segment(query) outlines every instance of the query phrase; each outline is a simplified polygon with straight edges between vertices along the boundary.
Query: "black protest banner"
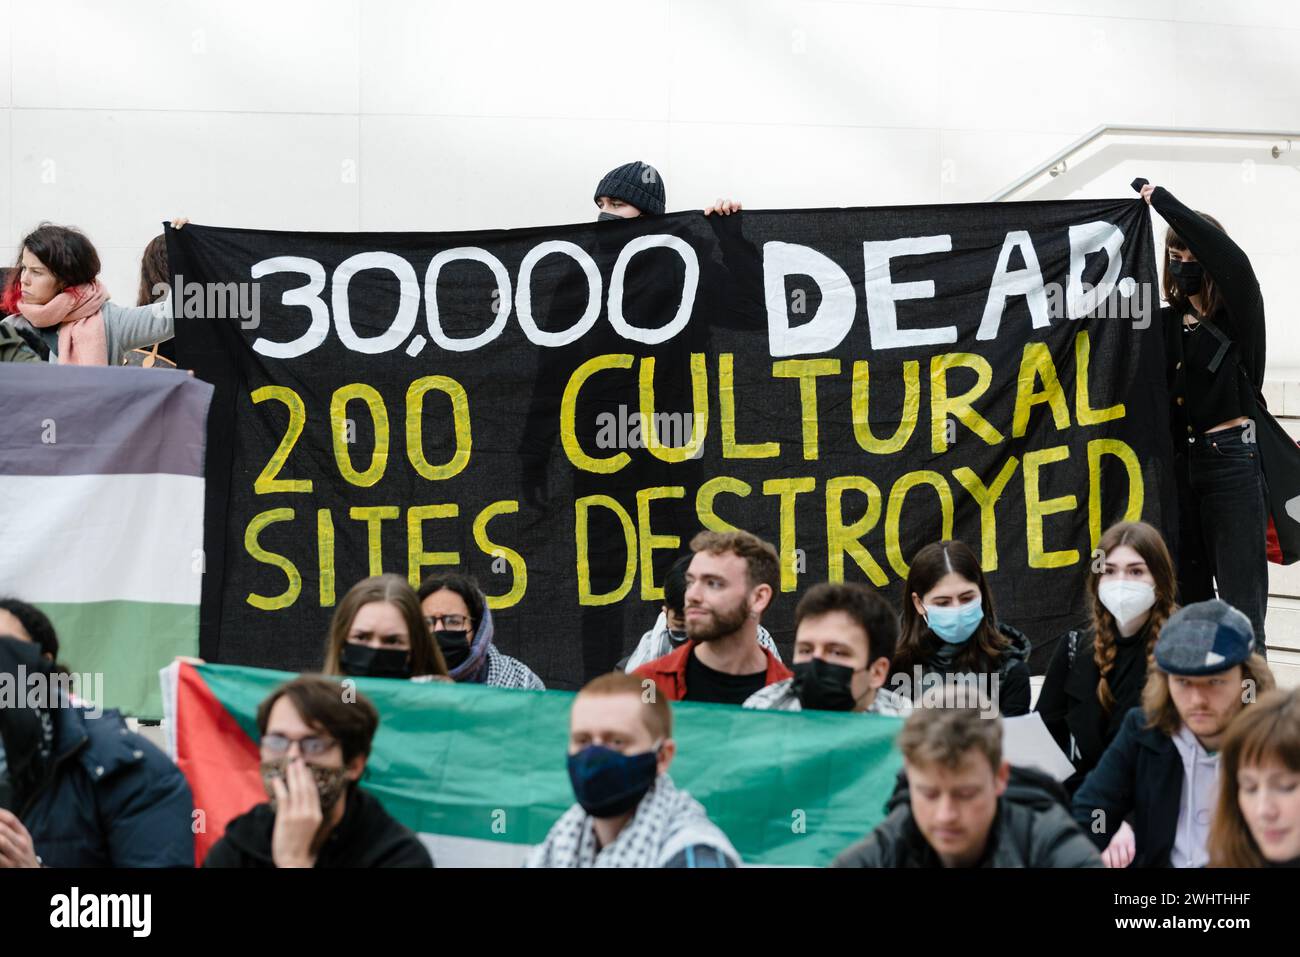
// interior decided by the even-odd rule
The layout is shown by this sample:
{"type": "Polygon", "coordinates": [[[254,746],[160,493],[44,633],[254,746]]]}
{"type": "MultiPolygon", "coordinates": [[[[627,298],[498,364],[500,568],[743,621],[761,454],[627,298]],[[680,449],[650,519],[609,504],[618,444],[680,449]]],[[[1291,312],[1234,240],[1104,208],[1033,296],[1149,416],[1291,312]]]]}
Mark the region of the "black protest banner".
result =
{"type": "Polygon", "coordinates": [[[999,616],[1044,643],[1083,615],[1083,576],[1102,528],[1121,518],[1144,518],[1169,532],[1173,489],[1151,231],[1146,205],[1138,200],[758,212],[708,218],[692,213],[560,227],[439,234],[314,234],[189,226],[168,234],[181,361],[218,386],[210,420],[201,651],[211,661],[298,669],[319,667],[331,610],[352,583],[379,570],[419,578],[455,566],[475,574],[495,611],[498,644],[562,689],[609,668],[655,620],[667,568],[699,528],[745,527],[777,545],[783,563],[779,595],[764,622],[788,642],[795,600],[806,586],[828,578],[870,581],[897,601],[912,553],[940,537],[959,537],[975,548],[991,578],[999,616]]]}

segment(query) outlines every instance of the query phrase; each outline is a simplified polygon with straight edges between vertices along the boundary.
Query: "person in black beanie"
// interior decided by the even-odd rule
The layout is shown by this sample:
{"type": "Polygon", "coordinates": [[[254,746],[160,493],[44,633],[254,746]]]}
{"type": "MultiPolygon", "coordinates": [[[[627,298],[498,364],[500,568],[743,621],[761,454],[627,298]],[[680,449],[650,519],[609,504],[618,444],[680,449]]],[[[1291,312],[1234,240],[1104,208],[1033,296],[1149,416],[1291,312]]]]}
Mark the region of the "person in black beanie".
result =
{"type": "MultiPolygon", "coordinates": [[[[634,161],[613,169],[603,177],[596,187],[594,200],[599,210],[598,220],[605,221],[648,215],[663,215],[666,210],[666,193],[662,178],[655,168],[641,161],[634,161]]],[[[726,215],[742,210],[741,203],[721,198],[704,210],[705,216],[715,213],[726,215]]]]}

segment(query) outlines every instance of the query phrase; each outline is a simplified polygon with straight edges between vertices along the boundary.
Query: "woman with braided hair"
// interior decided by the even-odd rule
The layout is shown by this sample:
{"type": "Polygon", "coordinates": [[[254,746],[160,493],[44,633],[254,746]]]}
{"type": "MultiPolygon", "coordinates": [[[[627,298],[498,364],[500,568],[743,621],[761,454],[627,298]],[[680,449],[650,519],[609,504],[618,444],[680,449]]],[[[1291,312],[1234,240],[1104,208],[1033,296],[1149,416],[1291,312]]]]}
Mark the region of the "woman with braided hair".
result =
{"type": "Polygon", "coordinates": [[[1122,522],[1109,528],[1102,536],[1085,580],[1089,611],[1089,626],[1058,637],[1036,707],[1049,731],[1074,764],[1077,772],[1063,784],[1071,795],[1098,761],[1117,733],[1128,710],[1139,705],[1151,654],[1162,626],[1175,609],[1176,579],[1171,558],[1160,531],[1145,522],[1122,522]]]}

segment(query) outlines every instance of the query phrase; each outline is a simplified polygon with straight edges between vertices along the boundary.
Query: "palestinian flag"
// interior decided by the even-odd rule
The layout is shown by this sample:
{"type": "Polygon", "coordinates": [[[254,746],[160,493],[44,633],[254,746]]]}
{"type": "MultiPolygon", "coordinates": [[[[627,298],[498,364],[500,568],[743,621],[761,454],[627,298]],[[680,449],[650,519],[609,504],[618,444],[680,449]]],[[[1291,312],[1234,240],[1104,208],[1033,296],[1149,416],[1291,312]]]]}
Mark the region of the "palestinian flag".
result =
{"type": "MultiPolygon", "coordinates": [[[[571,693],[363,678],[349,680],[379,708],[381,723],[362,783],[396,818],[422,836],[439,866],[517,866],[574,800],[565,764],[571,693]]],[[[765,712],[711,704],[677,703],[672,705],[678,754],[670,769],[674,781],[700,801],[748,864],[823,866],[878,824],[902,762],[893,742],[903,721],[878,715],[765,712]]],[[[261,785],[255,714],[259,702],[293,674],[234,666],[176,663],[162,672],[171,751],[190,784],[202,826],[195,845],[198,862],[221,836],[228,821],[266,799],[261,785]]]]}
{"type": "Polygon", "coordinates": [[[60,637],[60,662],[78,675],[102,675],[102,690],[82,683],[80,696],[145,718],[162,716],[156,673],[177,655],[197,655],[199,603],[203,568],[204,458],[207,414],[213,387],[175,370],[77,367],[0,362],[0,596],[16,597],[40,607],[51,619],[60,637]]]}

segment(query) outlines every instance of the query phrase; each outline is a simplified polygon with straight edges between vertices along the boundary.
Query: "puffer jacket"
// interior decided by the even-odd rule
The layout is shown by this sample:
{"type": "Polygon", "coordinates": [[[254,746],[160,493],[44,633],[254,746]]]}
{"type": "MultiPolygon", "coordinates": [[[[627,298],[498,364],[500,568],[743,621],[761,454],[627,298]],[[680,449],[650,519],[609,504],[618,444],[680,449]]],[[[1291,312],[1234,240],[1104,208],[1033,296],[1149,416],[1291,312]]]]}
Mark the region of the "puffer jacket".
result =
{"type": "Polygon", "coordinates": [[[193,798],[183,774],[161,750],[140,735],[129,731],[120,713],[111,710],[92,718],[83,707],[64,706],[50,709],[54,722],[53,766],[47,779],[25,804],[18,816],[32,837],[35,849],[43,864],[50,867],[192,867],[194,863],[193,798]]]}

